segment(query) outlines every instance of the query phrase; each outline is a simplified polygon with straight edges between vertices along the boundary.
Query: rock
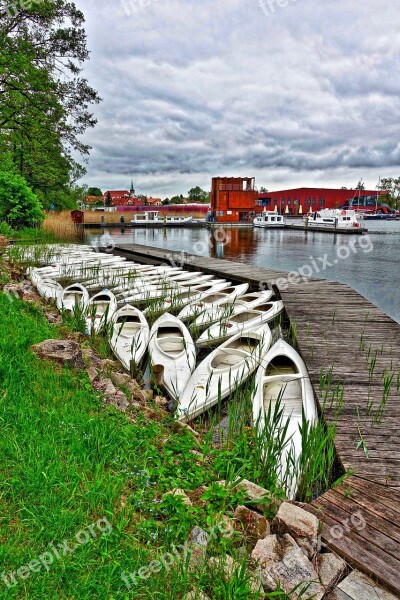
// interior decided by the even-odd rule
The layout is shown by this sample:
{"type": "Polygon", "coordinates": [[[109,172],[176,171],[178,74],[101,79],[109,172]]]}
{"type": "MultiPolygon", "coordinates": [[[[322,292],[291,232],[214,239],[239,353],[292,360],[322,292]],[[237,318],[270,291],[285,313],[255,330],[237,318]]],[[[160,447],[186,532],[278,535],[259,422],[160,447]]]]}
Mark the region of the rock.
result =
{"type": "Polygon", "coordinates": [[[83,369],[84,367],[81,348],[77,342],[70,340],[46,340],[39,344],[37,344],[31,347],[32,351],[40,358],[54,361],[60,364],[79,369],[83,369]]]}
{"type": "MultiPolygon", "coordinates": [[[[216,572],[216,575],[220,576],[222,575],[223,579],[228,583],[241,568],[243,563],[237,562],[230,555],[226,555],[222,557],[211,557],[208,562],[209,570],[216,572]]],[[[251,593],[257,593],[263,591],[262,583],[258,575],[246,570],[246,573],[251,593]]]]}
{"type": "Polygon", "coordinates": [[[198,591],[193,591],[184,596],[184,600],[210,600],[210,598],[200,590],[196,590],[198,591]]]}
{"type": "Polygon", "coordinates": [[[395,600],[398,598],[378,585],[371,579],[359,571],[355,570],[339,584],[337,588],[328,596],[326,600],[395,600]]]}
{"type": "Polygon", "coordinates": [[[117,362],[110,359],[101,359],[100,362],[102,370],[107,371],[108,369],[112,369],[117,367],[119,366],[117,362]]]}
{"type": "Polygon", "coordinates": [[[127,387],[131,382],[131,378],[128,374],[119,372],[116,372],[111,374],[111,378],[114,384],[119,387],[123,386],[127,387]]]}
{"type": "Polygon", "coordinates": [[[251,510],[244,506],[238,506],[235,511],[233,517],[235,521],[235,529],[244,533],[245,536],[257,541],[264,538],[270,531],[270,526],[268,520],[263,516],[256,512],[251,510]]]}
{"type": "Polygon", "coordinates": [[[122,391],[118,390],[112,399],[112,403],[119,409],[125,411],[129,408],[130,404],[128,399],[127,397],[122,391]]]}
{"type": "Polygon", "coordinates": [[[235,573],[240,567],[240,563],[236,563],[233,558],[229,554],[224,556],[214,557],[209,558],[208,565],[212,571],[217,571],[222,574],[223,578],[228,582],[233,577],[235,573]]]}
{"type": "Polygon", "coordinates": [[[297,543],[303,550],[308,558],[312,561],[320,548],[321,541],[320,538],[320,522],[317,517],[298,506],[284,501],[279,508],[278,512],[271,524],[271,532],[281,534],[288,533],[297,543]]]}
{"type": "Polygon", "coordinates": [[[347,563],[334,553],[326,553],[318,555],[317,566],[320,582],[328,590],[330,590],[337,585],[347,570],[347,563]]]}
{"type": "Polygon", "coordinates": [[[89,378],[92,384],[98,377],[98,372],[95,367],[92,366],[87,369],[87,373],[89,378]]]}
{"type": "Polygon", "coordinates": [[[45,313],[46,318],[49,323],[54,324],[60,324],[62,320],[60,316],[59,315],[55,315],[51,313],[45,313]]]}
{"type": "Polygon", "coordinates": [[[270,492],[258,485],[251,482],[244,478],[240,483],[235,486],[235,489],[244,492],[245,497],[253,503],[255,508],[263,513],[266,508],[271,508],[277,510],[279,506],[280,502],[275,498],[274,498],[270,492]]]}
{"type": "Polygon", "coordinates": [[[168,401],[166,398],[158,396],[155,396],[154,399],[154,404],[155,402],[156,406],[163,407],[167,407],[168,405],[168,401]]]}
{"type": "Polygon", "coordinates": [[[153,400],[154,393],[153,390],[149,389],[143,389],[141,393],[145,402],[148,402],[153,400]]]}
{"type": "Polygon", "coordinates": [[[207,549],[210,539],[209,534],[201,528],[195,525],[190,534],[186,546],[188,550],[189,558],[189,571],[193,572],[199,570],[203,569],[205,564],[207,549]]]}
{"type": "Polygon", "coordinates": [[[218,444],[223,443],[226,438],[227,440],[229,428],[229,417],[227,416],[222,419],[220,423],[215,426],[213,436],[213,443],[218,444]]]}
{"type": "Polygon", "coordinates": [[[96,382],[94,386],[97,390],[102,392],[108,396],[112,396],[116,394],[117,390],[111,380],[112,379],[105,378],[103,377],[99,379],[98,383],[96,382]]]}
{"type": "Polygon", "coordinates": [[[187,493],[192,503],[197,505],[200,506],[205,506],[208,502],[204,500],[201,500],[201,497],[207,489],[206,486],[201,486],[187,493]]]}
{"type": "Polygon", "coordinates": [[[264,587],[269,591],[274,591],[276,588],[276,583],[279,579],[282,588],[288,594],[295,586],[300,585],[294,594],[292,594],[293,599],[301,597],[305,600],[313,596],[313,600],[321,600],[325,593],[323,586],[318,583],[318,575],[313,566],[304,553],[289,534],[284,534],[281,538],[276,535],[270,535],[263,539],[258,541],[253,551],[251,556],[258,564],[260,568],[260,578],[264,587]],[[301,593],[307,584],[309,586],[305,595],[301,596],[301,593]]]}
{"type": "Polygon", "coordinates": [[[171,496],[179,498],[182,502],[188,506],[192,506],[192,502],[186,494],[184,490],[180,489],[176,489],[165,493],[164,496],[171,496]]]}
{"type": "Polygon", "coordinates": [[[219,532],[221,537],[230,538],[235,532],[234,523],[232,519],[226,515],[221,516],[216,518],[217,524],[217,528],[219,532]]]}

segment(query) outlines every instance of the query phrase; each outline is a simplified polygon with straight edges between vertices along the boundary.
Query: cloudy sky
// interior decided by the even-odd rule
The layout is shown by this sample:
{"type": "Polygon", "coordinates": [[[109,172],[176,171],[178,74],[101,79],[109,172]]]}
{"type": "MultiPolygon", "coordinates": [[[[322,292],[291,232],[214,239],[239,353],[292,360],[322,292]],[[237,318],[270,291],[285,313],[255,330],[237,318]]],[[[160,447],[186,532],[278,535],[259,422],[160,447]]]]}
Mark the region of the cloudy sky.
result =
{"type": "Polygon", "coordinates": [[[85,182],[106,189],[128,188],[132,177],[137,191],[164,197],[185,192],[196,184],[209,190],[211,176],[255,176],[257,185],[273,190],[299,186],[355,186],[361,176],[368,187],[374,189],[380,176],[400,176],[400,5],[386,0],[332,0],[144,0],[75,0],[85,14],[91,60],[83,72],[104,99],[95,111],[99,124],[84,137],[93,148],[85,182]]]}

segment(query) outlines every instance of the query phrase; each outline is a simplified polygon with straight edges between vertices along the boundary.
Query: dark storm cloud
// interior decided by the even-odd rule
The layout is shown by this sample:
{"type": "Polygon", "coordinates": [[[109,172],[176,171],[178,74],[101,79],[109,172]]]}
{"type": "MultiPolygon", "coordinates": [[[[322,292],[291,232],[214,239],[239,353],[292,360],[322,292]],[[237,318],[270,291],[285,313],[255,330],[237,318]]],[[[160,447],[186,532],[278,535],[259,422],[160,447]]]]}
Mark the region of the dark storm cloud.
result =
{"type": "Polygon", "coordinates": [[[400,168],[400,115],[399,40],[400,8],[391,4],[389,11],[379,0],[371,0],[367,5],[351,0],[339,0],[329,4],[314,0],[289,0],[286,7],[260,0],[127,0],[126,4],[77,0],[77,4],[86,14],[92,60],[84,72],[105,100],[95,111],[100,124],[86,138],[93,148],[87,181],[106,187],[127,187],[131,176],[140,191],[165,195],[185,191],[193,185],[209,186],[210,177],[216,175],[255,175],[259,184],[274,188],[286,185],[354,185],[360,176],[374,186],[379,175],[398,175],[400,168]]]}

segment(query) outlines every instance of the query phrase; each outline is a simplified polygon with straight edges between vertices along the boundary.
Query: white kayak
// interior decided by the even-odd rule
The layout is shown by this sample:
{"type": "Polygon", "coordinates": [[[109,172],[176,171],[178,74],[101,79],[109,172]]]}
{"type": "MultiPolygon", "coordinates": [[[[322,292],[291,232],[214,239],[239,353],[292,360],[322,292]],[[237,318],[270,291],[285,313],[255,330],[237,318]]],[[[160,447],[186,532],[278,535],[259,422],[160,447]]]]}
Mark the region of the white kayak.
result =
{"type": "Polygon", "coordinates": [[[257,330],[244,335],[240,334],[230,339],[213,351],[197,368],[192,375],[180,399],[177,409],[177,419],[184,421],[190,421],[210,408],[228,396],[255,371],[268,351],[272,337],[269,326],[265,324],[257,330]]]}
{"type": "Polygon", "coordinates": [[[271,321],[284,309],[284,305],[282,301],[268,302],[255,307],[251,311],[244,308],[237,311],[237,313],[226,319],[212,325],[202,333],[196,342],[196,345],[201,347],[214,346],[237,334],[255,330],[262,325],[271,321]]]}
{"type": "Polygon", "coordinates": [[[72,312],[77,308],[82,312],[86,312],[89,302],[89,294],[87,290],[81,283],[76,283],[71,285],[64,289],[62,293],[58,296],[57,301],[57,306],[60,311],[64,310],[72,312]]]}
{"type": "Polygon", "coordinates": [[[196,327],[203,327],[218,321],[226,319],[236,314],[245,310],[249,310],[270,300],[273,295],[273,291],[269,290],[262,292],[252,292],[242,295],[231,300],[226,300],[217,306],[207,310],[199,315],[196,319],[194,323],[196,327]]]}
{"type": "Polygon", "coordinates": [[[316,405],[313,391],[306,366],[297,352],[287,343],[281,339],[274,344],[265,357],[257,373],[256,380],[256,392],[253,399],[253,422],[261,439],[266,428],[266,419],[269,407],[273,416],[278,397],[281,401],[282,419],[280,427],[284,427],[288,420],[288,427],[285,439],[287,444],[282,454],[281,463],[278,469],[278,475],[289,499],[294,499],[296,495],[298,474],[297,469],[289,466],[293,462],[297,465],[302,449],[302,440],[299,428],[302,422],[302,410],[304,410],[305,418],[313,424],[318,418],[316,405]]]}
{"type": "Polygon", "coordinates": [[[43,277],[38,279],[36,284],[37,290],[39,294],[42,298],[56,300],[63,291],[63,287],[57,282],[50,278],[43,277]]]}
{"type": "Polygon", "coordinates": [[[232,283],[223,279],[219,279],[197,285],[189,286],[184,286],[174,289],[163,301],[158,308],[161,310],[180,309],[194,301],[200,300],[210,293],[219,291],[232,283]]]}
{"type": "Polygon", "coordinates": [[[86,321],[86,327],[89,334],[93,331],[98,332],[100,328],[106,326],[110,321],[112,317],[117,310],[117,301],[113,293],[108,290],[103,290],[91,298],[88,305],[86,321]]]}
{"type": "Polygon", "coordinates": [[[197,318],[201,314],[218,306],[224,302],[238,298],[246,292],[248,288],[248,284],[243,284],[239,285],[226,287],[217,292],[213,291],[203,297],[199,300],[191,303],[183,308],[177,317],[184,321],[197,318]]]}
{"type": "Polygon", "coordinates": [[[125,305],[114,314],[111,321],[112,325],[110,333],[110,347],[127,371],[130,371],[132,362],[139,365],[147,349],[150,332],[148,324],[146,319],[142,312],[136,308],[129,305],[125,305]]]}
{"type": "Polygon", "coordinates": [[[149,349],[149,353],[152,367],[159,365],[164,366],[163,379],[163,385],[173,400],[179,399],[196,365],[196,348],[189,332],[185,325],[181,321],[171,314],[165,313],[155,322],[150,332],[149,349]]]}

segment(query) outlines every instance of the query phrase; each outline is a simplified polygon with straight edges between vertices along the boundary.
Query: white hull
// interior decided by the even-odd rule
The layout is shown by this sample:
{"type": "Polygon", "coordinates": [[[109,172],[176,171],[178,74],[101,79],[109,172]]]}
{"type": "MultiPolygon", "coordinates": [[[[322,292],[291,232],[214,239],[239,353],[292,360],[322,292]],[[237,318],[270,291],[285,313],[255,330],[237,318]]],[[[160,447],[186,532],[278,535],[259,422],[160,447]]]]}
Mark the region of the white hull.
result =
{"type": "Polygon", "coordinates": [[[71,285],[64,289],[57,299],[57,306],[60,311],[65,310],[72,313],[77,306],[81,312],[86,312],[89,302],[89,294],[87,290],[83,285],[77,283],[71,285]]]}
{"type": "Polygon", "coordinates": [[[226,319],[240,312],[254,308],[259,305],[269,301],[273,294],[272,290],[268,290],[264,292],[252,292],[239,296],[232,300],[227,300],[218,306],[204,312],[197,317],[194,324],[198,327],[203,327],[218,321],[226,319]]]}
{"type": "Polygon", "coordinates": [[[246,292],[248,288],[248,284],[243,284],[236,286],[227,286],[226,288],[222,288],[219,292],[212,292],[201,299],[184,307],[177,317],[184,321],[197,318],[202,313],[208,310],[211,310],[224,302],[238,298],[246,292]]]}
{"type": "Polygon", "coordinates": [[[250,376],[257,368],[270,347],[271,341],[271,332],[267,324],[255,331],[242,335],[240,334],[230,339],[212,352],[197,368],[192,375],[180,399],[176,415],[179,420],[190,421],[210,408],[226,397],[250,376]]]}
{"type": "Polygon", "coordinates": [[[187,284],[173,293],[168,295],[158,309],[162,310],[181,309],[192,302],[201,300],[210,293],[217,292],[230,284],[231,283],[224,280],[216,280],[207,282],[197,285],[189,285],[187,284]]]}
{"type": "Polygon", "coordinates": [[[104,291],[100,292],[91,298],[88,305],[86,321],[86,328],[88,333],[97,332],[104,326],[106,326],[110,321],[117,309],[117,301],[113,293],[105,289],[104,291]]]}
{"type": "Polygon", "coordinates": [[[283,309],[284,305],[281,300],[276,302],[270,302],[256,307],[251,310],[244,309],[240,310],[234,315],[227,320],[214,324],[203,333],[195,343],[200,347],[214,346],[221,343],[235,335],[242,334],[253,331],[264,324],[269,322],[275,318],[283,309]]]}
{"type": "Polygon", "coordinates": [[[289,419],[289,424],[286,439],[288,443],[282,454],[281,463],[278,470],[278,474],[281,484],[285,486],[285,490],[289,499],[294,499],[296,495],[298,474],[296,469],[291,468],[291,473],[289,477],[286,476],[290,464],[289,455],[297,465],[301,452],[301,436],[299,428],[302,422],[302,409],[307,420],[313,423],[317,420],[317,411],[312,387],[305,364],[297,352],[283,340],[279,340],[270,350],[264,359],[257,373],[256,386],[256,392],[253,401],[253,423],[257,427],[259,436],[262,438],[265,427],[265,418],[270,404],[272,413],[279,397],[281,401],[281,409],[283,409],[282,428],[289,419]]]}
{"type": "Polygon", "coordinates": [[[63,287],[57,282],[49,278],[42,278],[44,279],[39,278],[36,285],[39,295],[43,298],[48,300],[52,299],[57,301],[58,297],[63,291],[63,287]]]}
{"type": "Polygon", "coordinates": [[[185,325],[178,319],[172,315],[165,313],[154,324],[150,332],[149,349],[149,353],[152,366],[161,365],[164,367],[163,378],[163,385],[172,399],[178,401],[196,365],[196,348],[189,332],[185,325]]]}
{"type": "Polygon", "coordinates": [[[112,325],[110,340],[111,349],[127,371],[130,371],[132,362],[137,365],[140,364],[147,349],[150,333],[149,327],[145,317],[141,311],[127,304],[117,311],[113,316],[111,321],[112,325]]]}

